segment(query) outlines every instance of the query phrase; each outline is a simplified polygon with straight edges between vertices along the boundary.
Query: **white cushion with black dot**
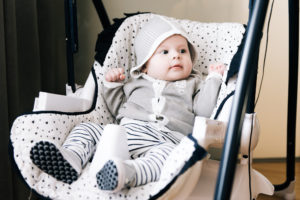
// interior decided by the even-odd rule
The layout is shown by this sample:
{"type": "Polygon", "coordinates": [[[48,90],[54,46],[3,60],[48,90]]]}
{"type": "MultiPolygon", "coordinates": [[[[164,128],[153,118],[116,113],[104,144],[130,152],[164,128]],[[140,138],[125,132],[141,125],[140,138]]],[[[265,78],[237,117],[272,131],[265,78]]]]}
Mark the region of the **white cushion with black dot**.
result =
{"type": "MultiPolygon", "coordinates": [[[[125,20],[116,33],[116,34],[102,67],[96,60],[93,67],[98,85],[98,90],[95,107],[88,112],[78,113],[40,112],[19,116],[14,122],[11,131],[11,139],[15,161],[20,172],[29,187],[33,189],[43,196],[53,199],[116,199],[149,199],[149,195],[154,195],[162,189],[171,180],[175,177],[179,169],[174,173],[162,176],[165,178],[158,183],[150,183],[144,186],[137,187],[114,194],[110,194],[100,191],[97,186],[95,177],[88,177],[89,164],[86,166],[78,180],[69,185],[59,181],[38,169],[32,162],[30,158],[30,150],[33,145],[40,141],[48,141],[53,143],[58,147],[61,145],[68,134],[73,127],[80,123],[89,121],[104,124],[113,123],[113,118],[107,109],[105,102],[101,94],[103,83],[103,76],[108,69],[112,67],[125,67],[125,73],[128,80],[130,67],[135,65],[135,59],[133,43],[135,36],[142,25],[151,18],[154,14],[143,14],[131,17],[125,20]]],[[[242,24],[232,23],[202,23],[194,21],[184,20],[177,20],[184,28],[193,40],[197,50],[198,56],[195,67],[202,73],[202,79],[207,75],[207,68],[210,63],[219,62],[229,65],[233,56],[241,42],[245,30],[242,24]]],[[[182,166],[191,156],[194,149],[188,141],[184,141],[187,146],[181,145],[180,147],[183,153],[175,159],[170,159],[168,166],[182,166]]],[[[234,80],[233,84],[229,87],[223,83],[218,104],[234,89],[234,80]]],[[[163,171],[171,171],[164,167],[163,171]]],[[[172,21],[177,19],[170,18],[172,21]]]]}

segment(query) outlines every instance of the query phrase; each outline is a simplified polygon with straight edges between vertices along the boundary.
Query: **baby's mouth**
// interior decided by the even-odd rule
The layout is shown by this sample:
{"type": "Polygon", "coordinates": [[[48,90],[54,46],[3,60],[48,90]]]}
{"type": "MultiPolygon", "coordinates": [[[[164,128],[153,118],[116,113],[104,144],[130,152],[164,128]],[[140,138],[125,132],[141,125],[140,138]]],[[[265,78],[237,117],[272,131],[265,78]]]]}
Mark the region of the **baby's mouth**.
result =
{"type": "Polygon", "coordinates": [[[169,68],[177,70],[178,69],[182,69],[184,67],[181,65],[177,64],[172,66],[169,68]]]}

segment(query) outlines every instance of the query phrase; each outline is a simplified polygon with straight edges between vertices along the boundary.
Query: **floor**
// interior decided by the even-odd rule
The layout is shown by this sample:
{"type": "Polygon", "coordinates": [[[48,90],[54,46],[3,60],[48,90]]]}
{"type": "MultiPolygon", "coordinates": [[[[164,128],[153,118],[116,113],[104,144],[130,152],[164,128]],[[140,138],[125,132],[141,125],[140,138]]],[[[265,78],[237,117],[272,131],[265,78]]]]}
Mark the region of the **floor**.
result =
{"type": "MultiPolygon", "coordinates": [[[[254,161],[253,166],[253,168],[257,170],[263,174],[265,176],[274,184],[280,184],[284,182],[285,180],[286,167],[284,162],[259,162],[255,163],[254,161]]],[[[296,162],[295,170],[296,180],[295,188],[296,196],[296,200],[300,200],[300,162],[296,162]],[[297,181],[298,178],[298,183],[297,181]]],[[[277,196],[273,196],[259,195],[258,200],[280,200],[284,198],[282,198],[277,196]]]]}

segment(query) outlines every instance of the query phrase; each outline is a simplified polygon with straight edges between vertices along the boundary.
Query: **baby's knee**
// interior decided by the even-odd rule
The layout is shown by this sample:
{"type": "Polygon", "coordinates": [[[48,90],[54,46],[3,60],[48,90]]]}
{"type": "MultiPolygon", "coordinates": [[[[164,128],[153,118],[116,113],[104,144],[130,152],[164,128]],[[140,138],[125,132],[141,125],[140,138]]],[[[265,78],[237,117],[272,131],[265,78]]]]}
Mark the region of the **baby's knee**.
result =
{"type": "Polygon", "coordinates": [[[101,125],[96,123],[90,122],[83,122],[77,125],[73,128],[72,132],[76,131],[77,132],[102,132],[104,127],[101,125]]]}

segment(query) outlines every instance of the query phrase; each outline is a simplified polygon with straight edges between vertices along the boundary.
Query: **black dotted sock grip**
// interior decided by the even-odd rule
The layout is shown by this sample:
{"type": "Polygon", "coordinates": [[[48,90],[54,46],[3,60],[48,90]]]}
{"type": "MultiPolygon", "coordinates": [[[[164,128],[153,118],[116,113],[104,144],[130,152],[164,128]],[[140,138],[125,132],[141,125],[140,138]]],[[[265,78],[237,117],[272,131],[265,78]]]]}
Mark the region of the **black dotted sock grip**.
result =
{"type": "Polygon", "coordinates": [[[49,142],[45,141],[40,141],[33,146],[30,152],[30,157],[34,164],[43,171],[52,176],[58,180],[68,184],[70,184],[78,179],[78,175],[74,168],[64,159],[62,155],[59,151],[55,146],[55,145],[49,142]]]}
{"type": "Polygon", "coordinates": [[[101,190],[113,190],[117,188],[118,184],[118,173],[117,168],[115,164],[112,160],[110,160],[106,162],[106,163],[103,167],[96,175],[97,182],[98,186],[101,190]]]}

